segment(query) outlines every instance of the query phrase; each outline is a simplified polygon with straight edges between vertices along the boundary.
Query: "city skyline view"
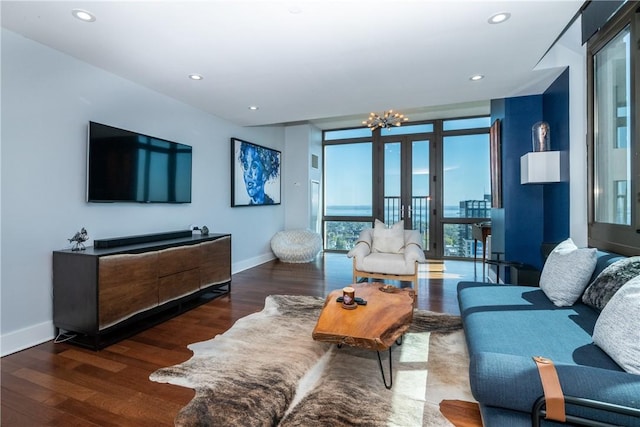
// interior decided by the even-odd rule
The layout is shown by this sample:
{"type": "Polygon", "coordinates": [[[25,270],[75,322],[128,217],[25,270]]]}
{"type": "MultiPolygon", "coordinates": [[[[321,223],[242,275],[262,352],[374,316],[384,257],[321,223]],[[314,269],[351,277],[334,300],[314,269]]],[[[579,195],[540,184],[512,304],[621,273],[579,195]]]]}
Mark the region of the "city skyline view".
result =
{"type": "MultiPolygon", "coordinates": [[[[421,233],[424,250],[430,251],[437,247],[443,256],[472,258],[475,248],[470,222],[462,220],[458,223],[450,218],[486,218],[490,216],[491,201],[489,125],[490,117],[445,120],[439,122],[381,130],[383,149],[380,176],[373,171],[374,145],[372,141],[325,144],[324,157],[324,230],[325,250],[350,250],[362,229],[371,227],[371,219],[375,217],[390,225],[402,219],[409,222],[404,225],[421,233]],[[374,215],[373,208],[374,197],[383,199],[383,213],[374,215]],[[373,194],[374,184],[378,178],[382,194],[373,194]],[[438,227],[431,221],[441,221],[445,218],[449,219],[438,227]],[[326,217],[343,217],[337,222],[326,217]],[[441,126],[442,133],[435,132],[436,125],[441,126]],[[401,197],[412,197],[402,201],[401,197]]],[[[359,129],[326,132],[326,141],[347,140],[351,138],[365,138],[370,136],[359,129]]]]}
{"type": "MultiPolygon", "coordinates": [[[[372,186],[373,176],[371,166],[366,166],[372,164],[371,143],[359,143],[335,146],[325,152],[325,215],[356,215],[345,212],[357,208],[360,214],[367,207],[372,208],[372,186]]],[[[448,137],[444,137],[443,158],[443,206],[450,209],[457,209],[460,201],[471,200],[484,200],[486,195],[490,195],[489,146],[487,134],[476,134],[448,137]]],[[[430,170],[428,166],[424,166],[421,161],[429,157],[428,144],[414,144],[414,156],[412,180],[414,196],[423,197],[429,196],[430,170]]],[[[385,196],[390,197],[399,196],[401,170],[399,161],[385,162],[393,165],[385,167],[385,196]]],[[[386,150],[387,157],[399,158],[399,145],[386,150]]]]}

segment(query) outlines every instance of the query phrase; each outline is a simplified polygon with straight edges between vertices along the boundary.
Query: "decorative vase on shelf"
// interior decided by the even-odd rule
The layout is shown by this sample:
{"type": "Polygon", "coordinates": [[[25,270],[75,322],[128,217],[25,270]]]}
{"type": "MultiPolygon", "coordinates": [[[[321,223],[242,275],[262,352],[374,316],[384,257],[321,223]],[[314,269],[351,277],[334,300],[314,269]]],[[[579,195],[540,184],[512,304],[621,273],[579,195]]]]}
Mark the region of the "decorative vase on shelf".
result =
{"type": "Polygon", "coordinates": [[[532,147],[534,152],[541,152],[550,150],[550,128],[548,122],[540,121],[535,123],[532,127],[532,147]]]}

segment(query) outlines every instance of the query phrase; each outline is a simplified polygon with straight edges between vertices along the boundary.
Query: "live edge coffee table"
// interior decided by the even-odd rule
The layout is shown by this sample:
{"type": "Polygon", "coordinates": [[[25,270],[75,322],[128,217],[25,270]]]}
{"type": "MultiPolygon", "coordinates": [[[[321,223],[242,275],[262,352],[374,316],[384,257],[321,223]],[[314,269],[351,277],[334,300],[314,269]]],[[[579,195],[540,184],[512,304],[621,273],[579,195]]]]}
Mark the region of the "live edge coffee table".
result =
{"type": "Polygon", "coordinates": [[[337,344],[339,347],[344,344],[365,349],[376,350],[380,369],[385,387],[389,390],[393,385],[391,349],[394,343],[401,344],[401,339],[413,320],[414,298],[413,290],[407,289],[390,288],[390,291],[382,291],[383,284],[379,283],[348,285],[355,289],[355,296],[367,300],[367,305],[360,305],[355,309],[345,309],[337,299],[343,295],[342,289],[333,291],[328,295],[312,335],[314,340],[337,344]],[[381,359],[380,352],[389,349],[389,383],[387,383],[381,359]]]}

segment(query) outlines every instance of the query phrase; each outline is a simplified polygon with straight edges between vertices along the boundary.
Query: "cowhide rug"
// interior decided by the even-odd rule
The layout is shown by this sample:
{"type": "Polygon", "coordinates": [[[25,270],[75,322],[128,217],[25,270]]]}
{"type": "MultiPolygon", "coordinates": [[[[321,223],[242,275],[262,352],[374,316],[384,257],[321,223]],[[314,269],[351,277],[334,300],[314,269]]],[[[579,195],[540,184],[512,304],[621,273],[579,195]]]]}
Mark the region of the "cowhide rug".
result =
{"type": "MultiPolygon", "coordinates": [[[[390,391],[384,387],[375,351],[332,345],[314,341],[311,336],[324,300],[315,296],[267,296],[263,310],[240,319],[226,332],[210,340],[189,345],[194,354],[189,361],[151,373],[150,380],[196,389],[195,398],[178,413],[174,423],[178,426],[441,426],[453,425],[439,412],[439,404],[444,398],[473,401],[468,384],[468,358],[460,317],[419,310],[415,310],[413,323],[400,346],[393,346],[393,386],[390,391]]],[[[388,373],[388,350],[382,354],[383,366],[388,373]]]]}

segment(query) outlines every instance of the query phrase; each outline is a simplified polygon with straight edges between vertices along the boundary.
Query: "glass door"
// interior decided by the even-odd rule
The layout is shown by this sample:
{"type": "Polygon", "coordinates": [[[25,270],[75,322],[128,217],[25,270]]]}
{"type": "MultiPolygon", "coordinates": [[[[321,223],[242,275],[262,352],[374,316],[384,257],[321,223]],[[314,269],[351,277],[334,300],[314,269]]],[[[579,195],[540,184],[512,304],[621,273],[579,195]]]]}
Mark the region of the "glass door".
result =
{"type": "Polygon", "coordinates": [[[473,259],[477,254],[483,254],[483,242],[474,240],[473,229],[473,224],[489,221],[491,216],[491,199],[489,139],[489,134],[485,132],[476,134],[443,136],[442,208],[440,210],[439,220],[442,230],[442,246],[444,257],[473,259]]]}
{"type": "Polygon", "coordinates": [[[392,138],[385,137],[382,143],[384,147],[383,151],[382,202],[384,220],[386,224],[393,224],[403,219],[405,229],[414,229],[419,231],[422,237],[425,253],[429,256],[431,251],[432,231],[430,225],[430,208],[432,189],[430,154],[431,143],[429,139],[409,135],[400,137],[392,138]]]}

